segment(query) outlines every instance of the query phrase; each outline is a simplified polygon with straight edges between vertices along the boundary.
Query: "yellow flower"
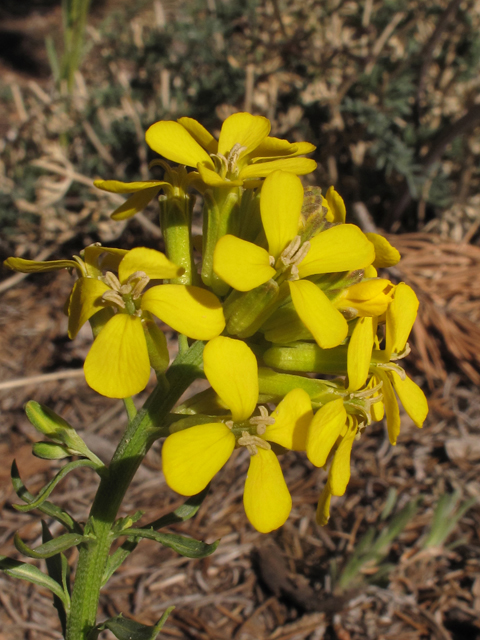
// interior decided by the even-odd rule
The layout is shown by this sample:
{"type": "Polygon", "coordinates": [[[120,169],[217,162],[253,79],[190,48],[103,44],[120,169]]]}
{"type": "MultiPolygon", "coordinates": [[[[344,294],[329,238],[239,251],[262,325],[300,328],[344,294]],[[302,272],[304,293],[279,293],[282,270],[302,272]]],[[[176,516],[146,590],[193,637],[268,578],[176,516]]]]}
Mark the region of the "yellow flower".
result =
{"type": "Polygon", "coordinates": [[[146,132],[146,142],[155,151],[171,161],[184,165],[197,168],[203,182],[210,187],[229,186],[241,186],[247,181],[265,177],[278,168],[300,175],[308,174],[316,168],[316,163],[310,159],[297,157],[311,152],[316,148],[307,142],[291,143],[285,140],[269,137],[271,125],[266,118],[245,113],[237,113],[228,117],[223,124],[218,142],[200,123],[190,118],[181,118],[177,121],[161,121],[152,125],[146,132]]]}
{"type": "Polygon", "coordinates": [[[331,459],[327,483],[320,497],[317,509],[317,522],[322,525],[328,522],[331,495],[340,496],[344,494],[350,478],[350,461],[353,442],[358,431],[359,425],[357,416],[347,415],[342,398],[338,398],[326,404],[317,411],[308,430],[306,448],[308,458],[316,467],[324,467],[331,459]]]}
{"type": "Polygon", "coordinates": [[[196,171],[188,173],[184,167],[171,168],[165,161],[157,160],[152,162],[150,166],[161,165],[165,171],[165,180],[138,181],[127,183],[115,180],[94,180],[94,186],[108,192],[122,194],[132,193],[133,194],[110,215],[113,220],[123,220],[131,217],[143,210],[162,190],[171,198],[185,198],[186,192],[189,186],[199,180],[199,175],[196,171]]]}
{"type": "Polygon", "coordinates": [[[126,250],[103,247],[98,243],[89,246],[80,252],[80,256],[75,256],[70,260],[37,261],[14,257],[10,257],[4,261],[4,264],[12,270],[24,273],[32,273],[47,272],[65,269],[75,269],[79,276],[92,277],[96,277],[102,273],[102,269],[117,270],[119,263],[127,252],[126,250]]]}
{"type": "Polygon", "coordinates": [[[269,443],[273,442],[289,449],[304,450],[306,433],[312,414],[310,398],[304,389],[295,389],[288,393],[269,418],[265,407],[260,407],[260,416],[252,416],[258,400],[258,370],[255,356],[244,342],[225,337],[216,337],[207,344],[204,351],[204,368],[207,379],[223,402],[231,411],[232,421],[203,424],[173,433],[165,441],[162,451],[163,470],[168,485],[182,495],[194,495],[203,490],[214,476],[225,464],[236,446],[245,446],[250,454],[250,463],[244,490],[244,505],[247,517],[258,531],[266,533],[279,527],[286,521],[291,509],[291,498],[283,476],[279,462],[269,443]]]}
{"type": "Polygon", "coordinates": [[[69,303],[69,337],[74,338],[83,324],[103,308],[111,305],[116,312],[101,329],[87,356],[84,367],[87,383],[98,392],[108,397],[124,398],[139,392],[145,388],[150,374],[149,344],[154,345],[157,356],[169,366],[165,339],[162,333],[151,319],[151,313],[179,332],[195,339],[207,340],[221,333],[225,325],[221,304],[213,293],[198,287],[172,284],[158,285],[144,291],[150,280],[168,279],[179,275],[179,269],[161,253],[152,249],[139,247],[127,252],[118,265],[118,278],[110,271],[98,278],[82,277],[75,284],[69,303]]]}
{"type": "Polygon", "coordinates": [[[347,337],[348,327],[345,318],[333,305],[323,291],[307,278],[314,275],[362,269],[370,264],[375,257],[374,248],[359,228],[353,225],[341,224],[331,227],[315,236],[309,241],[302,242],[300,226],[303,197],[303,187],[298,177],[291,173],[276,170],[266,178],[261,190],[260,207],[262,222],[268,244],[268,251],[264,248],[231,235],[224,236],[217,243],[214,254],[213,267],[216,274],[236,290],[245,292],[253,289],[273,278],[280,284],[286,280],[294,307],[300,318],[322,348],[330,348],[338,345],[347,337]]]}
{"type": "Polygon", "coordinates": [[[408,353],[409,349],[407,341],[415,320],[419,303],[414,291],[404,283],[400,283],[396,288],[393,300],[386,312],[386,334],[385,349],[376,354],[375,362],[370,369],[377,383],[381,382],[383,399],[390,442],[395,445],[400,431],[400,416],[398,404],[395,396],[396,392],[406,412],[416,425],[421,428],[428,413],[428,405],[423,391],[406,375],[404,370],[394,362],[408,353]]]}

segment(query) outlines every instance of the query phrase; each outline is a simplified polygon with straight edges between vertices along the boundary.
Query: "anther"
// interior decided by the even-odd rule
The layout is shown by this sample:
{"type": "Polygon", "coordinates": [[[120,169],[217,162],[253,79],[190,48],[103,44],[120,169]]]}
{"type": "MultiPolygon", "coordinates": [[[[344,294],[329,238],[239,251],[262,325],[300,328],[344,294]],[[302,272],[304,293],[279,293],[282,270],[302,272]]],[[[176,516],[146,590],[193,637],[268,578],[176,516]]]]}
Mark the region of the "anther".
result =
{"type": "Polygon", "coordinates": [[[250,454],[250,455],[254,455],[258,453],[258,447],[266,450],[270,450],[271,448],[270,444],[262,438],[250,434],[246,431],[242,431],[242,435],[238,440],[238,444],[246,447],[250,454]]]}
{"type": "Polygon", "coordinates": [[[104,282],[112,289],[115,291],[119,291],[121,287],[121,284],[117,277],[112,272],[108,271],[107,271],[103,277],[104,282]]]}
{"type": "Polygon", "coordinates": [[[102,301],[107,302],[111,302],[123,309],[125,309],[125,303],[119,293],[113,290],[110,290],[103,293],[102,297],[102,301]]]}
{"type": "Polygon", "coordinates": [[[284,265],[286,266],[290,264],[293,257],[299,248],[301,244],[301,238],[298,234],[287,246],[284,250],[280,256],[280,258],[284,265]]]}

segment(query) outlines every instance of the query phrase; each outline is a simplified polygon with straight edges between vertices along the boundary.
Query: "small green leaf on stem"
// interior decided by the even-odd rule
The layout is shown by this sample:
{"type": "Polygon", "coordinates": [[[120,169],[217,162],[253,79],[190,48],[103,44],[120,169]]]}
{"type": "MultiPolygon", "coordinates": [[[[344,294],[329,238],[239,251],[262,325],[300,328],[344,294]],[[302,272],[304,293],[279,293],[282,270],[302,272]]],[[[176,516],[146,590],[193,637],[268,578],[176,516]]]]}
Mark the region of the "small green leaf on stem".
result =
{"type": "Polygon", "coordinates": [[[167,534],[158,532],[151,529],[128,529],[128,536],[134,538],[144,538],[156,541],[163,545],[173,549],[182,556],[193,558],[201,558],[206,557],[212,554],[219,544],[219,539],[210,545],[203,542],[190,538],[175,534],[167,534]]]}
{"type": "Polygon", "coordinates": [[[69,603],[69,599],[67,595],[57,582],[33,565],[17,561],[0,555],[0,570],[2,570],[11,577],[22,579],[30,582],[39,586],[47,588],[60,598],[60,599],[67,608],[69,603]]]}
{"type": "Polygon", "coordinates": [[[18,551],[31,558],[42,559],[50,558],[64,551],[85,541],[85,538],[81,535],[73,533],[69,533],[48,541],[42,544],[35,549],[32,549],[25,544],[21,539],[17,532],[14,537],[14,544],[18,551]]]}
{"type": "Polygon", "coordinates": [[[110,630],[118,640],[155,640],[160,631],[174,607],[172,606],[167,609],[160,619],[155,625],[151,626],[144,625],[133,620],[126,619],[121,615],[111,618],[95,628],[88,636],[88,640],[93,640],[97,637],[99,632],[106,629],[110,630]]]}

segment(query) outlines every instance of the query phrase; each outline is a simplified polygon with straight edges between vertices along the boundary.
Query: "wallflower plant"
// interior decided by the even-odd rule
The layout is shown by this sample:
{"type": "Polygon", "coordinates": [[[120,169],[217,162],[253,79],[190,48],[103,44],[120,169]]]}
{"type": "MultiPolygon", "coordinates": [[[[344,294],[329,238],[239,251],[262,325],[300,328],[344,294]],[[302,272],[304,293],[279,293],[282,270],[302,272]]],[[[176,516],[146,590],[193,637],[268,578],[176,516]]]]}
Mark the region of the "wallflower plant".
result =
{"type": "Polygon", "coordinates": [[[343,198],[331,186],[323,195],[318,187],[304,187],[299,177],[315,170],[316,163],[305,156],[315,150],[308,142],[291,143],[271,136],[267,118],[237,112],[224,121],[218,140],[192,118],[155,122],[146,133],[146,142],[160,157],[151,163],[164,169],[163,179],[129,183],[112,180],[95,180],[98,189],[132,195],[111,214],[114,219],[127,219],[140,211],[154,198],[159,200],[159,222],[163,238],[159,250],[139,246],[128,250],[91,244],[71,259],[40,262],[11,257],[5,266],[25,274],[66,269],[76,276],[64,308],[68,318],[68,335],[72,340],[88,322],[93,340],[84,364],[86,384],[104,396],[123,399],[128,417],[127,427],[108,466],[93,453],[69,424],[47,407],[32,401],[25,407],[28,419],[45,440],[34,444],[34,455],[53,460],[74,457],[36,497],[27,491],[14,463],[11,480],[22,503],[15,507],[23,512],[37,509],[60,524],[66,532],[54,538],[44,522],[42,544],[32,550],[16,535],[15,547],[30,558],[47,558],[47,575],[31,564],[0,557],[0,567],[8,574],[51,589],[66,640],[94,640],[107,628],[118,638],[155,640],[169,611],[152,627],[119,616],[97,622],[99,591],[142,538],[153,540],[191,558],[206,557],[218,546],[160,530],[170,522],[193,517],[230,456],[249,459],[243,501],[249,524],[265,534],[283,525],[292,511],[292,498],[281,468],[283,453],[294,450],[327,473],[317,473],[322,486],[317,507],[317,523],[327,524],[333,497],[345,494],[351,474],[351,453],[358,437],[369,437],[369,426],[385,417],[391,445],[395,445],[401,431],[398,399],[417,427],[422,427],[428,411],[425,395],[397,363],[409,354],[408,338],[417,314],[418,300],[408,284],[392,282],[377,270],[395,265],[401,259],[396,249],[380,234],[366,234],[349,222],[343,198]],[[168,487],[187,498],[182,508],[159,520],[137,524],[142,514],[117,518],[124,496],[141,462],[154,442],[162,442],[162,467],[168,487]],[[99,475],[100,483],[85,525],[47,499],[60,479],[81,465],[99,475]],[[195,259],[192,225],[195,190],[203,199],[203,227],[201,260],[195,259]],[[75,580],[71,590],[65,550],[79,547],[75,580]],[[205,378],[210,387],[177,403],[195,380],[205,378]],[[152,392],[139,410],[132,397],[150,387],[152,392]],[[127,540],[112,554],[114,541],[122,537],[127,540]],[[170,351],[178,353],[170,364],[170,351]]]}

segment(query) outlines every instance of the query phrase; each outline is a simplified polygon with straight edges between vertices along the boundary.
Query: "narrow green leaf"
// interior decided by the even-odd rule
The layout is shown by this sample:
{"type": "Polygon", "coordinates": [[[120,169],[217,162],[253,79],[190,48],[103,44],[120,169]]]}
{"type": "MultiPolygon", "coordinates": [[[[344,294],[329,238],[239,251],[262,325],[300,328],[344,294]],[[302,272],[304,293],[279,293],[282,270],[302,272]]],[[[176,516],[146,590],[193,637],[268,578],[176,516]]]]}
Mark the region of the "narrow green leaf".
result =
{"type": "Polygon", "coordinates": [[[85,541],[84,536],[74,533],[68,533],[44,543],[40,545],[35,549],[32,549],[25,544],[17,533],[14,537],[14,544],[18,551],[31,558],[42,559],[49,558],[85,541]]]}
{"type": "Polygon", "coordinates": [[[180,506],[172,512],[144,526],[145,529],[154,529],[156,530],[169,525],[185,521],[193,517],[198,511],[208,493],[210,484],[200,493],[190,497],[180,506]]]}
{"type": "MultiPolygon", "coordinates": [[[[207,494],[209,489],[209,484],[202,492],[194,496],[189,497],[184,503],[172,512],[146,525],[141,529],[158,529],[169,525],[188,520],[196,514],[207,494]]],[[[110,578],[135,548],[139,542],[138,538],[129,537],[108,559],[103,579],[102,585],[106,584],[110,578]]],[[[130,531],[123,531],[124,534],[129,535],[130,531]]],[[[122,520],[127,521],[128,517],[122,520]]]]}
{"type": "Polygon", "coordinates": [[[173,549],[182,556],[193,558],[202,558],[211,555],[215,550],[219,543],[219,539],[210,545],[203,542],[190,538],[175,534],[166,534],[155,531],[151,529],[133,529],[128,529],[128,537],[150,539],[158,542],[163,545],[173,549]]]}
{"type": "Polygon", "coordinates": [[[8,575],[15,578],[23,579],[39,586],[47,588],[60,598],[60,599],[67,608],[69,600],[63,590],[57,582],[33,565],[17,561],[0,555],[0,570],[2,570],[8,575]]]}
{"type": "Polygon", "coordinates": [[[52,480],[52,481],[45,486],[34,500],[26,505],[13,505],[16,510],[24,512],[27,512],[39,507],[52,492],[59,482],[70,472],[79,467],[88,467],[98,471],[98,465],[95,463],[89,460],[82,459],[68,463],[62,468],[52,480]]]}
{"type": "Polygon", "coordinates": [[[109,619],[96,628],[96,632],[106,629],[110,630],[118,640],[155,640],[160,631],[174,607],[172,606],[167,609],[160,619],[155,625],[151,626],[144,625],[133,620],[127,619],[120,615],[114,618],[109,619]]]}
{"type": "MultiPolygon", "coordinates": [[[[82,528],[70,515],[59,507],[50,502],[46,501],[37,507],[39,511],[53,518],[62,524],[70,532],[82,533],[82,528]]],[[[20,477],[18,468],[14,459],[11,469],[11,478],[13,487],[19,498],[28,504],[31,504],[36,498],[27,490],[20,477]]]]}
{"type": "Polygon", "coordinates": [[[460,491],[456,491],[450,494],[445,494],[441,496],[436,505],[430,530],[422,544],[423,549],[431,547],[441,547],[453,531],[464,514],[477,502],[477,498],[472,498],[458,506],[460,495],[460,491]]]}
{"type": "MultiPolygon", "coordinates": [[[[68,568],[68,562],[63,554],[57,554],[45,560],[49,576],[53,579],[63,588],[65,593],[69,593],[66,587],[64,576],[64,563],[68,568]]],[[[53,602],[54,606],[57,610],[62,627],[63,633],[65,637],[66,632],[67,614],[65,606],[61,600],[57,595],[53,594],[53,602]]],[[[54,539],[45,521],[42,519],[42,540],[44,544],[54,539]]]]}

